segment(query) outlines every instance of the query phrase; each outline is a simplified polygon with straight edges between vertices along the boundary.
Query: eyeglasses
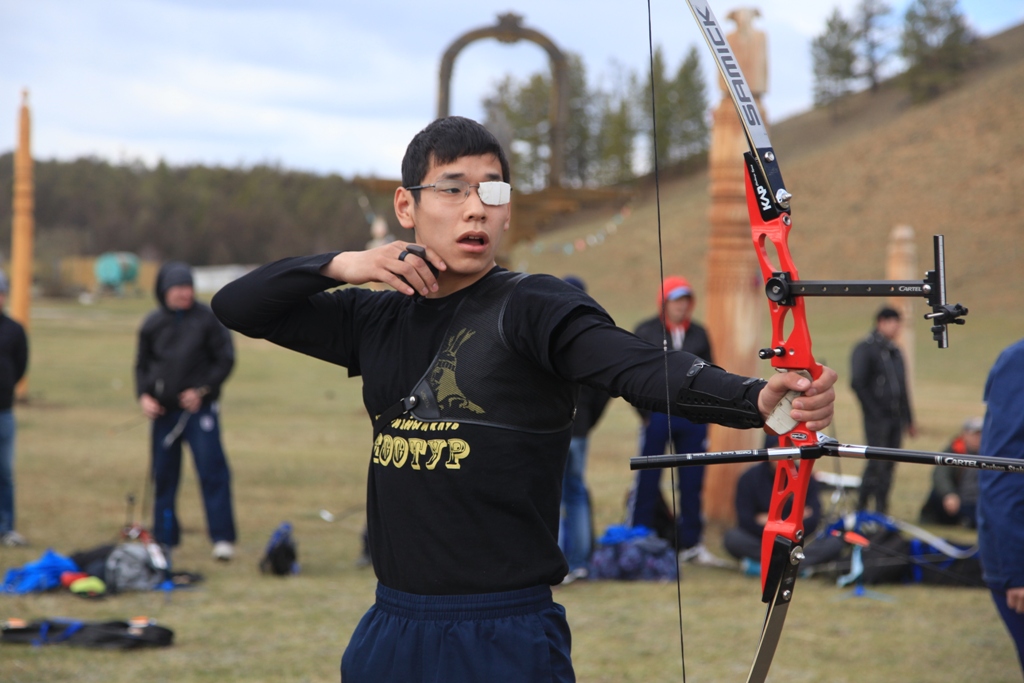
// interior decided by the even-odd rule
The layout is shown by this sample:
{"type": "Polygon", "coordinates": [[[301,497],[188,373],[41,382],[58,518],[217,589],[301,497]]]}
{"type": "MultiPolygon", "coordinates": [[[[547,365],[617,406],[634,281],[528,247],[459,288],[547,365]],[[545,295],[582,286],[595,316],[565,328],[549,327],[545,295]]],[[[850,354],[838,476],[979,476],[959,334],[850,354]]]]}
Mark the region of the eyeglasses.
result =
{"type": "Polygon", "coordinates": [[[482,203],[492,206],[501,206],[509,203],[512,189],[511,184],[500,181],[491,181],[472,184],[460,179],[444,179],[432,184],[404,188],[411,191],[431,188],[439,199],[445,203],[455,205],[463,203],[468,197],[471,189],[475,188],[482,203]]]}

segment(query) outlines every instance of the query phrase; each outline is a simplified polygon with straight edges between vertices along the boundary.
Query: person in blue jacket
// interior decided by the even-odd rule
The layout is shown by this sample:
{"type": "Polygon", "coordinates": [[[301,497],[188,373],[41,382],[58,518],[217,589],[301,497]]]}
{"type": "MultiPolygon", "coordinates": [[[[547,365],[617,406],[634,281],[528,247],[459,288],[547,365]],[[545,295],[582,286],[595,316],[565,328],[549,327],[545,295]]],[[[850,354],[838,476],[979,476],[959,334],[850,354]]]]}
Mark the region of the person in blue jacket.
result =
{"type": "MultiPolygon", "coordinates": [[[[990,589],[997,608],[1016,646],[1021,665],[1024,671],[1024,476],[1018,473],[981,470],[979,474],[978,533],[984,580],[990,589]]],[[[1024,366],[1024,338],[1011,345],[1001,353],[989,374],[984,391],[987,408],[982,431],[981,453],[987,456],[1024,459],[1024,366]]]]}

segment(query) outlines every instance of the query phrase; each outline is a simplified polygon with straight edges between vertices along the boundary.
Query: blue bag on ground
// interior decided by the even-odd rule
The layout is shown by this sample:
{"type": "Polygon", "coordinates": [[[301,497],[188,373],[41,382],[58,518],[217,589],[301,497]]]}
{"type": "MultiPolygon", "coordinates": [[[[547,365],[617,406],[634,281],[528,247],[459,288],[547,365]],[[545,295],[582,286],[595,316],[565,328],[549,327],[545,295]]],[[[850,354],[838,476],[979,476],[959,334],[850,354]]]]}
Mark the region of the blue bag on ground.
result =
{"type": "Polygon", "coordinates": [[[674,549],[670,543],[645,527],[611,526],[598,541],[599,546],[591,556],[589,579],[628,580],[674,580],[678,575],[678,560],[674,549]]]}
{"type": "Polygon", "coordinates": [[[49,590],[61,586],[60,577],[63,572],[68,571],[78,572],[79,568],[72,560],[59,554],[48,548],[38,560],[28,563],[22,567],[9,569],[6,573],[2,589],[3,593],[24,594],[49,590]]]}

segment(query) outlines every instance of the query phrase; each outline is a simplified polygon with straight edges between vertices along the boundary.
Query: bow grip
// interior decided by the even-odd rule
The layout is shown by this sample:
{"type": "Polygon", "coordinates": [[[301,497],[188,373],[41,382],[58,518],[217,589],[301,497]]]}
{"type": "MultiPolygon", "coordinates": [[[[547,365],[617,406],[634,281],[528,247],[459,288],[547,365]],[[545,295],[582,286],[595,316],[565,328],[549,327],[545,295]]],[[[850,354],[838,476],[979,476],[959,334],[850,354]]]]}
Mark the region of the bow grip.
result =
{"type": "MultiPolygon", "coordinates": [[[[788,434],[801,423],[791,417],[792,401],[802,393],[796,390],[790,390],[783,397],[765,420],[765,425],[779,435],[788,434]]],[[[813,380],[811,373],[807,370],[800,369],[792,371],[808,379],[813,380]]],[[[785,369],[779,368],[778,372],[789,372],[785,369]]]]}

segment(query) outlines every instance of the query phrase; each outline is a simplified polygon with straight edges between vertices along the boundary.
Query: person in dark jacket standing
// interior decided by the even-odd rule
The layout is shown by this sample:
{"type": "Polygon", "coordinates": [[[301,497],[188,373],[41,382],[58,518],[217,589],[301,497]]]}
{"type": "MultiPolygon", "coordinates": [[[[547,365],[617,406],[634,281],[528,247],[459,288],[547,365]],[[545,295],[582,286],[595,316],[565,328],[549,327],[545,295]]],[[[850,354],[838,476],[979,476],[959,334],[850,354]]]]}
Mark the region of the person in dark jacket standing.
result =
{"type": "MultiPolygon", "coordinates": [[[[570,570],[561,584],[565,585],[589,575],[588,563],[592,548],[592,511],[590,495],[585,482],[585,473],[590,432],[600,419],[611,397],[608,393],[582,384],[577,401],[562,490],[562,515],[559,533],[559,545],[566,557],[570,570]]],[[[582,279],[574,276],[565,276],[564,281],[585,292],[586,286],[582,279]]]]}
{"type": "Polygon", "coordinates": [[[218,400],[222,386],[233,368],[234,354],[230,333],[218,320],[209,307],[195,301],[191,268],[184,262],[168,262],[159,271],[156,282],[156,295],[160,306],[146,318],[140,330],[135,368],[137,397],[143,412],[151,421],[152,475],[155,486],[153,533],[159,543],[172,548],[180,543],[180,531],[176,511],[176,497],[181,469],[182,441],[188,441],[200,482],[214,558],[224,561],[232,559],[236,534],[232,505],[229,468],[221,442],[218,400]]]}
{"type": "Polygon", "coordinates": [[[7,298],[8,282],[4,273],[0,271],[0,545],[11,547],[28,545],[26,539],[15,530],[14,477],[15,418],[13,412],[14,393],[16,385],[24,375],[28,360],[28,344],[23,326],[2,312],[7,298]]]}
{"type": "MultiPolygon", "coordinates": [[[[894,308],[884,307],[876,315],[875,329],[853,349],[851,363],[851,384],[862,408],[867,445],[900,449],[904,430],[913,437],[916,433],[908,394],[904,360],[901,351],[894,341],[899,333],[901,322],[900,314],[894,308]]],[[[873,497],[876,511],[883,514],[887,513],[895,463],[869,459],[865,467],[859,492],[858,509],[865,510],[873,497]]]]}
{"type": "MultiPolygon", "coordinates": [[[[694,293],[688,281],[681,276],[669,276],[664,279],[658,301],[658,315],[640,323],[634,332],[638,337],[659,347],[688,352],[713,365],[711,344],[705,328],[692,320],[695,303],[694,293]]],[[[702,490],[705,468],[701,466],[676,468],[676,478],[679,494],[675,541],[681,561],[711,566],[727,566],[727,562],[713,555],[703,543],[702,490]]],[[[706,451],[707,425],[693,422],[681,416],[675,416],[638,409],[641,420],[640,454],[644,456],[664,454],[669,444],[675,453],[696,453],[706,451]]],[[[661,468],[637,471],[627,505],[627,523],[632,527],[641,526],[656,530],[656,507],[660,499],[661,468]]]]}

